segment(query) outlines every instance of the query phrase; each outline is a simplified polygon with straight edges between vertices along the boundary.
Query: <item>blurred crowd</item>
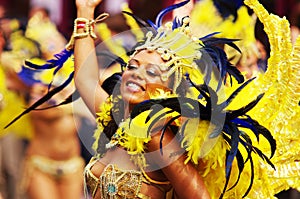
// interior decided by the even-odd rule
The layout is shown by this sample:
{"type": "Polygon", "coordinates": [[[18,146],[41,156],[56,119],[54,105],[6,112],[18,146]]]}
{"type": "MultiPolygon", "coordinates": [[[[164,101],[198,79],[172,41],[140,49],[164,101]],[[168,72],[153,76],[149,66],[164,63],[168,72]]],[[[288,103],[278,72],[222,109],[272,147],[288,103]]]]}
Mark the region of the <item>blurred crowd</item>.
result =
{"type": "MultiPolygon", "coordinates": [[[[52,199],[59,198],[70,199],[83,198],[82,177],[83,168],[93,154],[91,147],[93,140],[92,136],[95,124],[91,116],[80,101],[75,104],[77,111],[71,111],[72,107],[65,106],[43,111],[35,111],[6,129],[2,128],[27,107],[35,103],[37,99],[47,92],[47,84],[43,82],[28,82],[17,75],[21,71],[24,59],[34,59],[38,63],[42,63],[46,60],[52,59],[54,54],[59,53],[66,45],[72,34],[73,28],[73,22],[76,17],[75,1],[65,0],[46,1],[42,0],[0,0],[0,112],[1,125],[0,136],[0,199],[17,199],[21,198],[38,199],[52,199]]],[[[140,18],[153,20],[159,11],[169,5],[173,4],[175,0],[104,0],[102,7],[98,9],[96,15],[106,11],[111,16],[107,21],[108,26],[112,32],[118,33],[124,31],[128,28],[121,12],[123,3],[127,3],[132,11],[140,18]]],[[[300,0],[261,0],[260,2],[271,12],[280,16],[285,16],[290,21],[293,38],[299,35],[300,21],[300,0]]],[[[241,64],[240,69],[247,71],[249,79],[257,71],[263,72],[267,69],[266,61],[270,50],[267,38],[260,23],[256,22],[254,30],[258,48],[262,56],[253,60],[251,56],[247,61],[252,63],[246,66],[241,64]]],[[[300,198],[299,193],[293,189],[278,194],[278,198],[285,199],[293,199],[300,198]]],[[[70,94],[64,93],[57,97],[57,101],[70,94]]],[[[53,102],[48,102],[49,107],[53,102]]]]}

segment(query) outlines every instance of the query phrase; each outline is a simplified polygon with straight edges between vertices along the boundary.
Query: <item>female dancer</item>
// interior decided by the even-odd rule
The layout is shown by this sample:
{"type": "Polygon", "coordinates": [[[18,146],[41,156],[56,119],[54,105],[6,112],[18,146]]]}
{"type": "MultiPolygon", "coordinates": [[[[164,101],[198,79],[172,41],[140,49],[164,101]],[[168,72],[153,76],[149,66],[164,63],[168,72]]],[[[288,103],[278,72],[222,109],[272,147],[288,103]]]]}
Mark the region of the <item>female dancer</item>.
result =
{"type": "MultiPolygon", "coordinates": [[[[217,105],[218,95],[222,95],[222,83],[225,78],[226,68],[230,75],[235,76],[239,82],[243,82],[243,77],[226,59],[225,52],[212,44],[217,43],[228,44],[235,48],[231,40],[214,40],[209,36],[202,41],[192,36],[189,27],[189,17],[161,26],[164,13],[159,15],[158,19],[146,35],[146,38],[134,47],[127,63],[119,61],[122,66],[126,66],[118,82],[112,85],[111,79],[106,81],[112,90],[99,86],[98,66],[94,41],[94,10],[101,0],[76,0],[78,17],[75,21],[74,29],[75,84],[81,96],[93,114],[98,117],[99,125],[95,145],[98,155],[87,165],[85,173],[87,188],[93,198],[211,198],[198,170],[205,172],[210,167],[227,170],[222,175],[222,187],[215,188],[220,197],[228,184],[233,159],[239,151],[237,145],[239,136],[238,123],[244,119],[238,119],[255,105],[261,96],[244,109],[226,113],[222,109],[227,105],[217,105]],[[213,162],[218,160],[210,159],[212,155],[225,158],[227,149],[227,164],[213,162]],[[225,140],[219,139],[220,132],[224,132],[225,140]],[[222,147],[222,154],[208,153],[212,150],[220,152],[222,147]],[[199,99],[203,100],[204,104],[200,103],[199,99]],[[206,155],[205,160],[200,157],[206,155]],[[207,74],[202,73],[206,70],[207,74]]],[[[275,146],[269,132],[257,123],[248,120],[244,122],[250,125],[255,129],[264,129],[265,136],[269,138],[273,151],[275,146]]],[[[245,140],[246,148],[249,152],[254,150],[251,143],[245,140]]],[[[183,5],[188,1],[176,5],[170,10],[183,5]]],[[[234,182],[230,182],[230,186],[234,186],[234,182]]],[[[267,160],[267,155],[261,155],[267,160]]]]}

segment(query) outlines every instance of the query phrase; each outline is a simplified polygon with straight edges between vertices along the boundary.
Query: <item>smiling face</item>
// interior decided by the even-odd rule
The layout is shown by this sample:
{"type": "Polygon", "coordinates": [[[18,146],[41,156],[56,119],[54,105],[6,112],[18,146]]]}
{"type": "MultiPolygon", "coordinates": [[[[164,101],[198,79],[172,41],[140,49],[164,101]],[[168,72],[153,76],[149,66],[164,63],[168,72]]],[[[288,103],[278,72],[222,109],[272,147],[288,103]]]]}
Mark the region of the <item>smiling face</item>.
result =
{"type": "Polygon", "coordinates": [[[169,80],[163,81],[161,77],[164,72],[161,70],[159,65],[164,63],[159,54],[155,51],[151,52],[144,50],[142,50],[135,55],[129,62],[127,68],[123,73],[122,77],[121,90],[121,94],[124,101],[130,104],[137,104],[145,100],[149,99],[149,92],[152,92],[153,87],[157,87],[167,89],[169,89],[169,80]]]}

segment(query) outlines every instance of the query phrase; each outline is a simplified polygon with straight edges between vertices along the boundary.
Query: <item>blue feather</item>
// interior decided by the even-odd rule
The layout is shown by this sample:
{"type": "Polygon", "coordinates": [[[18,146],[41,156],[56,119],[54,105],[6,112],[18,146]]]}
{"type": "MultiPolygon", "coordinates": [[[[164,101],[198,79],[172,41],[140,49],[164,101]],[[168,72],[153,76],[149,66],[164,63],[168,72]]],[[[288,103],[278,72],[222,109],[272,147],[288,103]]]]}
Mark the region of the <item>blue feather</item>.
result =
{"type": "Polygon", "coordinates": [[[240,135],[242,139],[240,139],[240,142],[243,147],[244,145],[245,150],[246,148],[247,153],[247,157],[245,161],[245,164],[250,158],[251,154],[253,150],[252,149],[252,142],[251,138],[245,133],[246,132],[240,131],[240,135]]]}
{"type": "Polygon", "coordinates": [[[208,38],[210,38],[217,34],[220,34],[222,32],[214,32],[212,33],[211,33],[203,37],[199,38],[200,40],[204,40],[208,38]]]}
{"type": "Polygon", "coordinates": [[[239,138],[239,130],[234,124],[230,123],[228,125],[228,129],[231,137],[230,148],[229,154],[227,155],[226,160],[226,177],[230,176],[229,175],[229,172],[232,166],[232,163],[236,155],[238,150],[239,138]]]}
{"type": "Polygon", "coordinates": [[[169,12],[175,9],[183,6],[189,2],[191,0],[185,0],[187,1],[180,2],[180,3],[169,6],[168,7],[164,9],[160,12],[159,13],[156,18],[156,22],[155,23],[157,27],[160,27],[162,24],[163,17],[169,12]]]}
{"type": "Polygon", "coordinates": [[[23,66],[22,67],[22,68],[20,72],[18,74],[19,77],[26,85],[31,86],[36,83],[41,83],[41,81],[35,78],[36,74],[41,72],[41,70],[36,70],[23,66]]]}
{"type": "Polygon", "coordinates": [[[63,84],[59,86],[52,89],[53,90],[47,91],[49,92],[33,104],[28,108],[26,109],[20,114],[16,117],[8,124],[3,128],[5,128],[9,127],[11,125],[23,116],[28,113],[37,108],[44,103],[50,99],[56,94],[62,90],[68,85],[70,84],[73,79],[74,73],[73,71],[69,76],[63,83],[63,84]]]}
{"type": "Polygon", "coordinates": [[[152,20],[147,20],[147,22],[150,26],[156,30],[157,30],[159,26],[158,26],[151,21],[152,20]]]}
{"type": "Polygon", "coordinates": [[[255,135],[257,139],[258,142],[259,140],[259,133],[257,129],[253,125],[248,119],[236,118],[232,120],[231,121],[239,126],[250,129],[255,135]]]}
{"type": "Polygon", "coordinates": [[[54,59],[47,60],[46,64],[42,65],[38,65],[33,63],[28,60],[25,60],[25,65],[32,68],[37,69],[50,69],[58,67],[62,67],[65,62],[66,62],[68,58],[70,58],[73,53],[73,51],[72,50],[68,50],[64,49],[59,53],[54,55],[54,59]]]}
{"type": "Polygon", "coordinates": [[[256,78],[255,76],[254,78],[252,78],[248,80],[236,89],[224,102],[217,106],[219,106],[223,109],[228,106],[231,102],[238,94],[241,90],[256,78]]]}
{"type": "MultiPolygon", "coordinates": [[[[73,52],[73,50],[70,50],[64,49],[59,53],[54,55],[54,58],[46,61],[46,64],[42,65],[35,64],[31,62],[28,60],[25,61],[25,65],[31,68],[39,70],[44,70],[56,68],[55,69],[53,73],[53,77],[55,76],[57,72],[61,69],[66,61],[72,56],[73,52]]],[[[48,88],[49,91],[52,85],[53,81],[53,80],[49,83],[48,88]]]]}
{"type": "Polygon", "coordinates": [[[175,15],[174,21],[173,19],[172,30],[173,30],[181,26],[181,22],[175,15]]]}
{"type": "MultiPolygon", "coordinates": [[[[169,111],[164,112],[166,113],[161,113],[161,114],[155,117],[155,118],[148,127],[147,134],[148,137],[150,133],[150,132],[152,128],[156,123],[157,122],[160,120],[162,120],[160,119],[166,116],[164,115],[174,112],[173,110],[169,110],[169,111]]],[[[152,116],[150,116],[151,113],[149,113],[149,115],[146,119],[145,121],[145,125],[149,120],[149,118],[150,120],[152,116]]],[[[150,111],[152,112],[154,110],[150,111]]]]}
{"type": "Polygon", "coordinates": [[[170,119],[167,123],[163,128],[161,132],[160,141],[160,152],[162,156],[163,154],[163,146],[162,144],[164,143],[162,143],[164,135],[166,131],[167,127],[169,127],[171,124],[172,123],[181,116],[179,115],[177,116],[176,116],[170,119]]]}
{"type": "Polygon", "coordinates": [[[248,187],[248,188],[244,194],[242,198],[243,198],[248,195],[252,187],[254,180],[254,165],[252,157],[250,156],[249,160],[250,162],[251,173],[250,178],[250,183],[248,187]]]}
{"type": "Polygon", "coordinates": [[[228,191],[234,188],[238,183],[240,179],[241,174],[244,168],[244,159],[240,151],[238,149],[236,156],[236,158],[238,165],[239,172],[238,175],[236,182],[228,189],[228,191]]]}
{"type": "Polygon", "coordinates": [[[237,12],[239,8],[243,5],[243,0],[213,0],[215,6],[223,19],[225,19],[230,16],[233,15],[234,17],[233,21],[236,21],[237,17],[237,12]]]}

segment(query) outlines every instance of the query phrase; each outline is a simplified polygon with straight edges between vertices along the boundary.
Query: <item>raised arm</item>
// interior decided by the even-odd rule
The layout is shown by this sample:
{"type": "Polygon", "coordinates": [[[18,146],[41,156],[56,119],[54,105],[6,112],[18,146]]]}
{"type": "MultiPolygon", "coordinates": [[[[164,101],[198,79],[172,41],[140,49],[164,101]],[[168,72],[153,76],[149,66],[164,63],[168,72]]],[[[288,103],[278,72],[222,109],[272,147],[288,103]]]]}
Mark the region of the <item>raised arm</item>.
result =
{"type": "MultiPolygon", "coordinates": [[[[106,99],[108,95],[101,87],[99,83],[99,72],[97,58],[96,56],[94,39],[89,35],[81,38],[75,38],[74,54],[75,64],[75,84],[83,100],[91,112],[95,117],[95,113],[99,111],[99,105],[106,99]]],[[[77,18],[84,18],[88,20],[94,19],[94,12],[95,8],[102,0],[76,0],[77,12],[77,18]]],[[[83,28],[79,28],[77,33],[81,33],[85,30],[83,28]]]]}

